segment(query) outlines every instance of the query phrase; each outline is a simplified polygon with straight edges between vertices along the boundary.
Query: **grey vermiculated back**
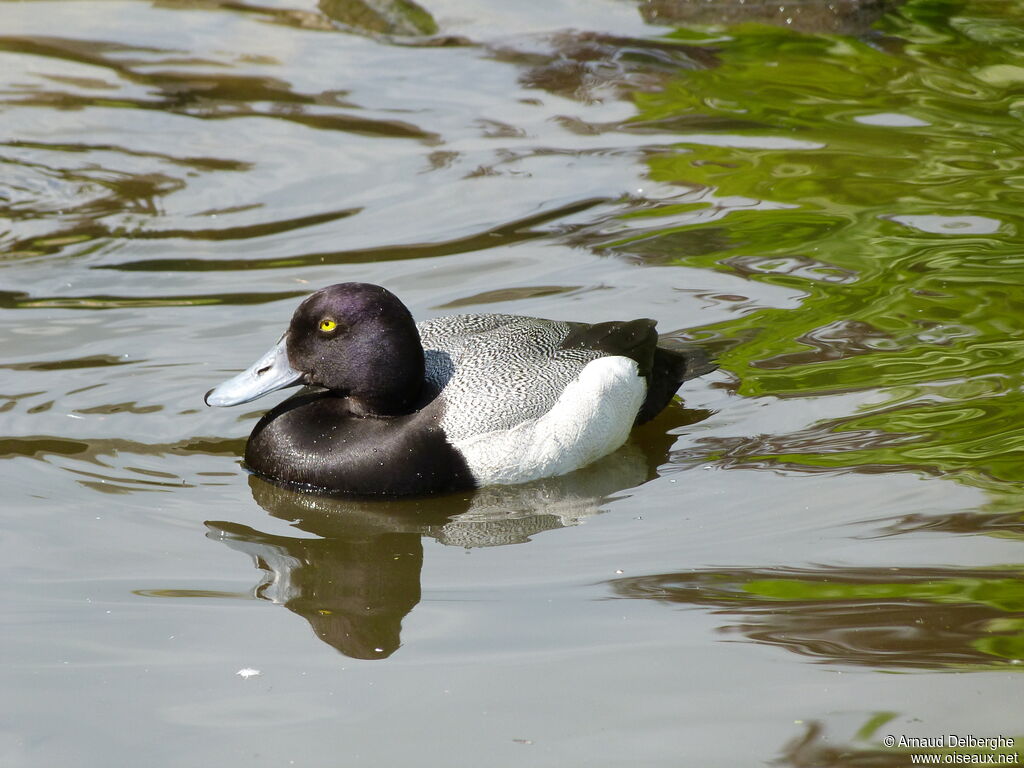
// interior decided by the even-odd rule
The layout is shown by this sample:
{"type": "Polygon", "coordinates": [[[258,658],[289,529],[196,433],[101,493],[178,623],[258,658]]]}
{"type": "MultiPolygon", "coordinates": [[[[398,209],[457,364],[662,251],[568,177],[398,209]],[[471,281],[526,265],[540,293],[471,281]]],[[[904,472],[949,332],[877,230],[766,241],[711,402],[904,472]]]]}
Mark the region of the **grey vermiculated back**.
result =
{"type": "Polygon", "coordinates": [[[509,429],[525,421],[538,418],[551,409],[561,393],[578,375],[587,363],[603,356],[601,351],[583,348],[564,349],[560,346],[577,324],[504,314],[449,315],[420,323],[418,327],[425,352],[427,381],[442,392],[445,405],[441,424],[449,440],[454,441],[492,431],[509,429]]]}

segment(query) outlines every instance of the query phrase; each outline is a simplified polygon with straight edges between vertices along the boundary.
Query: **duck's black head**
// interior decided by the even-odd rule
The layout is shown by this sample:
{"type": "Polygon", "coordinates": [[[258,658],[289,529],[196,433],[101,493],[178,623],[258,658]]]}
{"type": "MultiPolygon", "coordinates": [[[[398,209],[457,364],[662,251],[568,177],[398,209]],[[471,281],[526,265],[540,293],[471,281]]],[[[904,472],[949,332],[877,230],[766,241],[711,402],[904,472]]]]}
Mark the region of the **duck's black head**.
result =
{"type": "Polygon", "coordinates": [[[280,388],[302,384],[318,385],[351,400],[353,412],[384,415],[406,413],[414,408],[424,382],[424,354],[412,315],[398,298],[382,287],[363,283],[343,283],[324,288],[305,299],[295,311],[287,331],[277,346],[244,372],[207,393],[206,402],[210,405],[232,405],[249,401],[280,388]]]}
{"type": "Polygon", "coordinates": [[[352,398],[376,413],[399,413],[408,411],[418,396],[424,380],[424,354],[414,320],[402,302],[390,292],[379,286],[361,283],[342,283],[320,290],[302,302],[292,317],[287,335],[287,352],[290,366],[303,373],[306,382],[352,398]]]}

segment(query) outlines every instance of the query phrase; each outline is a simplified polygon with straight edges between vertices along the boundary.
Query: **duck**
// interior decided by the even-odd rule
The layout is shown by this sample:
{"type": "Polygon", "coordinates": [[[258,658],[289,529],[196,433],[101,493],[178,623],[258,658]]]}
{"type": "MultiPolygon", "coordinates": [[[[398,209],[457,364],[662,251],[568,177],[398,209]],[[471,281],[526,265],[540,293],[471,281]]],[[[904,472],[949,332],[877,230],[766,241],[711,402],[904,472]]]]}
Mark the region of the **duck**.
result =
{"type": "Polygon", "coordinates": [[[443,316],[418,323],[396,295],[376,284],[349,282],[318,289],[299,304],[278,343],[245,370],[208,391],[203,399],[208,406],[236,406],[288,387],[307,387],[265,413],[254,427],[244,450],[246,468],[269,481],[301,490],[359,496],[410,496],[469,491],[483,486],[516,484],[566,474],[608,455],[624,444],[634,426],[651,420],[670,403],[682,383],[717,368],[700,348],[670,348],[659,342],[655,320],[641,319],[591,324],[514,315],[478,313],[443,316]]]}

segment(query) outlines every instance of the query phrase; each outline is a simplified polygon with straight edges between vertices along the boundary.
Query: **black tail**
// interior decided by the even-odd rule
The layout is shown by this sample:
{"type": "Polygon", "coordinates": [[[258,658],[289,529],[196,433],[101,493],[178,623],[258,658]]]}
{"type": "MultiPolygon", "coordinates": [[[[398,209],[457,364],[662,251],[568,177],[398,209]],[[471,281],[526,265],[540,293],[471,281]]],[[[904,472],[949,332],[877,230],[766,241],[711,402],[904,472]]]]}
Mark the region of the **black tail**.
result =
{"type": "Polygon", "coordinates": [[[651,371],[647,378],[648,386],[647,396],[638,413],[635,423],[640,424],[652,419],[666,407],[683,382],[704,375],[718,368],[707,352],[697,347],[681,347],[671,348],[659,346],[655,349],[651,371]]]}
{"type": "Polygon", "coordinates": [[[655,321],[650,319],[638,319],[626,322],[605,322],[592,325],[575,322],[561,344],[562,348],[580,348],[600,351],[607,355],[623,356],[634,360],[638,366],[638,374],[647,379],[647,394],[634,423],[640,424],[652,419],[666,407],[683,382],[710,372],[718,367],[704,350],[681,341],[670,335],[659,337],[655,327],[655,321]]]}

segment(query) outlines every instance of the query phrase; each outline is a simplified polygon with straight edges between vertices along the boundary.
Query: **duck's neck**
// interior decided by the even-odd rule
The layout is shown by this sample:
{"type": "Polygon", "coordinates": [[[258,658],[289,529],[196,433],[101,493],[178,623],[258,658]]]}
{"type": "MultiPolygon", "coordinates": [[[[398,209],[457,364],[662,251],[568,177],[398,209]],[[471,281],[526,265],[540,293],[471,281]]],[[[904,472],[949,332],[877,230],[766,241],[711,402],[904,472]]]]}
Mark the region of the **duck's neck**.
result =
{"type": "Polygon", "coordinates": [[[362,353],[359,358],[366,362],[355,374],[346,394],[350,402],[350,408],[353,415],[372,416],[396,416],[410,413],[418,408],[425,379],[424,353],[415,325],[401,333],[391,332],[376,339],[362,353]]]}

